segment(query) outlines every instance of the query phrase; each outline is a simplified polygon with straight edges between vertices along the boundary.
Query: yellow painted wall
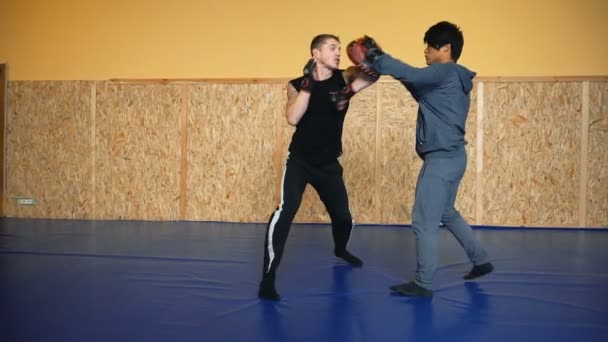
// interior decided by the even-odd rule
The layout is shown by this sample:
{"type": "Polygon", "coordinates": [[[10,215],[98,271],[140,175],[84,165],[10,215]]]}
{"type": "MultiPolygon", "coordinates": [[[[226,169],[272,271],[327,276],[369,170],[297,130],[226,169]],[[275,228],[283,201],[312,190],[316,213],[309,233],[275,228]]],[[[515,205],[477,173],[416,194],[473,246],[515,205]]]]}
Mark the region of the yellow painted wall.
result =
{"type": "MultiPolygon", "coordinates": [[[[608,75],[608,45],[605,37],[608,33],[608,0],[439,0],[427,1],[394,0],[304,1],[278,0],[52,0],[0,0],[0,63],[8,63],[10,80],[96,80],[114,78],[213,78],[288,77],[298,73],[307,58],[310,39],[317,33],[330,32],[340,36],[344,44],[362,34],[373,35],[389,53],[418,66],[422,65],[423,33],[431,25],[440,20],[450,20],[460,25],[465,33],[465,48],[461,61],[482,76],[533,76],[608,75]]],[[[342,66],[349,65],[345,56],[342,66]]]]}

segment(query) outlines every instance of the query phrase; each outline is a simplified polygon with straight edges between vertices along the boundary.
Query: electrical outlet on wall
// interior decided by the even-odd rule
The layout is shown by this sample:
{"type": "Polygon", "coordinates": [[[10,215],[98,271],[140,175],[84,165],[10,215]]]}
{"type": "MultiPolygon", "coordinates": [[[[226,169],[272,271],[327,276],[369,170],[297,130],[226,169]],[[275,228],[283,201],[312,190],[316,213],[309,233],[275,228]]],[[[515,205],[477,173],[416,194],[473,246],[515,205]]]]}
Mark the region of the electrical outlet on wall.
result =
{"type": "Polygon", "coordinates": [[[29,205],[27,206],[36,205],[37,203],[37,201],[35,199],[27,197],[17,197],[17,203],[20,205],[29,205]]]}

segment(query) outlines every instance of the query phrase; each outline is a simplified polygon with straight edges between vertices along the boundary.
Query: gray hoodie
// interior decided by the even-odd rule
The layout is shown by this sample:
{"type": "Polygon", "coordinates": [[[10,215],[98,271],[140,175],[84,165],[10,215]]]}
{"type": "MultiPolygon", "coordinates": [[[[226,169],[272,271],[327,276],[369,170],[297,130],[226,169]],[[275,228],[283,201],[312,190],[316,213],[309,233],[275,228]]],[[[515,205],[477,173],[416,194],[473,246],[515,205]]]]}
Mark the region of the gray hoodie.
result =
{"type": "Polygon", "coordinates": [[[416,132],[416,152],[421,158],[436,157],[448,157],[460,152],[465,144],[465,126],[470,104],[470,92],[473,86],[472,80],[476,74],[461,65],[454,63],[436,63],[423,68],[416,68],[394,58],[388,54],[383,54],[372,66],[379,74],[389,75],[400,81],[410,92],[419,105],[416,132]]]}

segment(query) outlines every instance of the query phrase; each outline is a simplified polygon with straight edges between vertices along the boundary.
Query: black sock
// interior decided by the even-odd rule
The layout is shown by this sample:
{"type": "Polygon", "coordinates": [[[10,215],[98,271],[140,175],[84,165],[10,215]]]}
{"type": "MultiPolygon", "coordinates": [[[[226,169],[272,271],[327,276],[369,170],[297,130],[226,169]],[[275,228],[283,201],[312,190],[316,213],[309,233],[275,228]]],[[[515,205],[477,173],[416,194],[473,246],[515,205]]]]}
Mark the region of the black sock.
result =
{"type": "Polygon", "coordinates": [[[258,294],[258,298],[265,299],[275,301],[279,301],[281,297],[278,293],[275,288],[274,279],[263,279],[260,283],[258,294]]]}
{"type": "Polygon", "coordinates": [[[350,264],[355,267],[360,267],[363,265],[363,261],[359,258],[353,255],[349,252],[347,250],[343,250],[341,251],[334,251],[335,256],[344,260],[350,264]]]}

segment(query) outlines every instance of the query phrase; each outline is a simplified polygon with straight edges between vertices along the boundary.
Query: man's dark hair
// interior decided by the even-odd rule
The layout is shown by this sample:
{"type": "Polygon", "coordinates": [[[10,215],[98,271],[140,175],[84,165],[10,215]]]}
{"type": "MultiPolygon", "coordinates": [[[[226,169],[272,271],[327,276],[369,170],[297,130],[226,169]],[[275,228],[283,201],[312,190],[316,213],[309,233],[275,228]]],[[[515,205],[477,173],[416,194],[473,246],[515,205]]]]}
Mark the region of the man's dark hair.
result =
{"type": "Polygon", "coordinates": [[[450,43],[451,49],[451,56],[455,63],[459,58],[462,51],[464,42],[463,33],[457,25],[446,21],[442,21],[430,27],[425,33],[423,41],[428,45],[436,49],[438,49],[450,43]]]}
{"type": "Polygon", "coordinates": [[[340,38],[332,34],[320,34],[318,35],[312,39],[310,46],[311,56],[312,54],[313,49],[317,48],[317,49],[321,47],[326,41],[330,39],[334,39],[340,42],[340,38]]]}

